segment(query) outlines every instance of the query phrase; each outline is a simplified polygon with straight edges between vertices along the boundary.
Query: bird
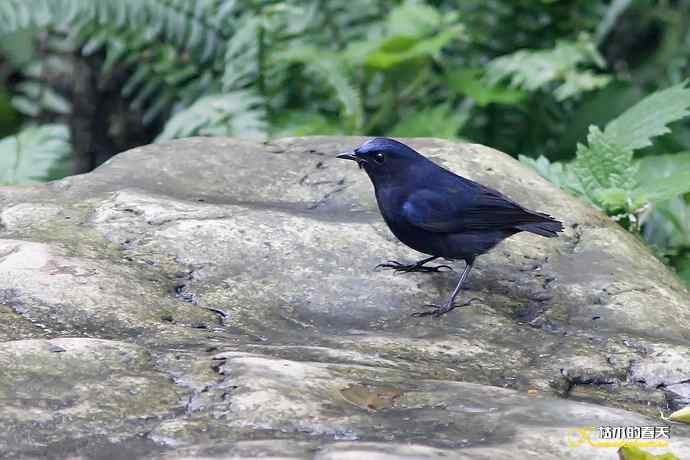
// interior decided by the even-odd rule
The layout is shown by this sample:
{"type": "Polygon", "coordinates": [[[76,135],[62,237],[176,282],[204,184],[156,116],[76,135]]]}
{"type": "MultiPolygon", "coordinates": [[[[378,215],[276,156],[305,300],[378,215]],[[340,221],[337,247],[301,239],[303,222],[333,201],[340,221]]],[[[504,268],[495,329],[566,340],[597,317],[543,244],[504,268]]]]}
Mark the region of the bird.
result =
{"type": "Polygon", "coordinates": [[[367,141],[354,150],[338,154],[337,158],[355,161],[371,180],[379,210],[386,224],[396,238],[405,245],[429,256],[412,264],[405,264],[395,261],[379,264],[374,268],[386,268],[405,273],[418,272],[440,272],[443,268],[453,270],[448,265],[430,266],[425,264],[437,259],[464,260],[465,267],[455,288],[443,305],[427,304],[427,310],[413,313],[415,317],[433,316],[437,318],[467,303],[458,306],[455,301],[477,258],[490,250],[503,240],[520,232],[528,232],[551,239],[563,230],[563,223],[547,214],[527,209],[496,190],[458,175],[440,166],[408,146],[392,138],[378,137],[367,141]]]}

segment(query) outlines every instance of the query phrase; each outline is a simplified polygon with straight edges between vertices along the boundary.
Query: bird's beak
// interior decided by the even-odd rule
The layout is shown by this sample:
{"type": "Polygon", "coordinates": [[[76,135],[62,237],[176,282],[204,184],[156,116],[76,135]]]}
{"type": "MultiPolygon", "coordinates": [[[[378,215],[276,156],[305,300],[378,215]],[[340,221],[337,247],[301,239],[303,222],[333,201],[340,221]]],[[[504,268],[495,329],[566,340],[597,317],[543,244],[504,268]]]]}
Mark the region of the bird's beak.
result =
{"type": "Polygon", "coordinates": [[[363,163],[366,163],[366,160],[358,156],[353,152],[345,152],[338,155],[337,154],[337,158],[342,159],[351,160],[357,162],[361,170],[363,163]]]}
{"type": "Polygon", "coordinates": [[[337,158],[342,159],[352,160],[355,161],[359,161],[358,157],[353,153],[355,152],[345,152],[338,155],[337,154],[337,158]]]}

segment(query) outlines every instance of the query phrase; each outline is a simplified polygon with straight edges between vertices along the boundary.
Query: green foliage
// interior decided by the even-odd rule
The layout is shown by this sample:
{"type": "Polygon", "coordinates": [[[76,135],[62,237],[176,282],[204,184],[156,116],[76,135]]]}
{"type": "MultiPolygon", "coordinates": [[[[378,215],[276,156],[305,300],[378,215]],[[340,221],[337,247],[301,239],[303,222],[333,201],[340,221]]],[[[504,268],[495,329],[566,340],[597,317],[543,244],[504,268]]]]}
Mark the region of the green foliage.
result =
{"type": "MultiPolygon", "coordinates": [[[[624,219],[630,223],[637,223],[639,215],[648,204],[669,200],[690,191],[690,168],[679,168],[668,172],[662,179],[649,179],[649,167],[645,168],[645,175],[639,175],[639,163],[634,160],[633,151],[651,145],[651,139],[669,131],[666,125],[690,115],[690,89],[683,83],[650,95],[609,123],[604,131],[595,126],[591,126],[586,145],[578,144],[575,160],[568,164],[551,164],[544,156],[536,161],[523,158],[523,162],[527,163],[545,177],[551,179],[560,186],[581,195],[594,205],[617,219],[624,219]]],[[[646,162],[654,161],[651,156],[646,162]]]]}
{"type": "Polygon", "coordinates": [[[657,455],[644,451],[637,447],[628,445],[624,445],[618,449],[619,458],[622,460],[680,460],[677,456],[670,452],[665,453],[657,455]]]}
{"type": "Polygon", "coordinates": [[[598,91],[593,91],[582,96],[582,101],[573,112],[569,115],[567,128],[559,138],[553,149],[549,151],[549,158],[553,160],[572,158],[574,151],[573,147],[586,138],[591,125],[603,127],[626,110],[641,100],[644,96],[642,90],[629,82],[615,81],[598,91]]]}
{"type": "Polygon", "coordinates": [[[457,15],[452,14],[444,18],[438,10],[429,5],[412,1],[407,1],[391,11],[383,26],[384,32],[383,36],[377,41],[372,42],[364,60],[365,65],[373,70],[390,71],[410,63],[418,63],[427,59],[437,57],[441,51],[453,41],[461,37],[464,31],[464,26],[457,22],[457,15]]]}
{"type": "Polygon", "coordinates": [[[461,27],[458,26],[444,31],[437,35],[428,39],[410,36],[396,36],[388,39],[377,49],[368,55],[366,61],[366,65],[371,68],[381,70],[389,70],[405,63],[419,59],[437,55],[450,41],[459,37],[462,31],[461,27]]]}
{"type": "Polygon", "coordinates": [[[11,185],[41,182],[52,179],[58,169],[65,169],[65,163],[69,161],[70,147],[68,129],[62,125],[29,126],[15,135],[0,140],[0,185],[11,185]]]}
{"type": "Polygon", "coordinates": [[[690,251],[686,250],[686,251],[681,258],[678,258],[673,264],[676,270],[679,277],[686,285],[686,286],[690,286],[690,251]]]}
{"type": "Polygon", "coordinates": [[[58,114],[68,115],[71,110],[71,106],[70,102],[52,88],[33,80],[28,80],[14,87],[18,94],[12,98],[12,104],[16,110],[25,115],[36,117],[40,115],[43,111],[49,111],[58,114]]]}
{"type": "Polygon", "coordinates": [[[644,157],[640,160],[634,160],[634,151],[651,146],[653,138],[669,132],[667,125],[690,115],[690,91],[685,82],[650,95],[610,122],[603,131],[591,125],[586,145],[578,144],[575,159],[569,163],[552,162],[542,156],[535,160],[521,155],[521,161],[558,186],[580,196],[635,231],[641,228],[645,239],[656,248],[660,255],[673,263],[682,279],[690,286],[690,185],[690,152],[644,157]]]}
{"type": "Polygon", "coordinates": [[[623,149],[636,150],[652,145],[651,139],[669,132],[668,124],[681,119],[690,114],[690,90],[686,87],[688,82],[684,82],[653,94],[643,100],[607,125],[606,130],[606,137],[614,144],[623,149]]]}
{"type": "Polygon", "coordinates": [[[5,136],[12,133],[19,125],[19,118],[15,108],[12,106],[9,95],[4,88],[0,88],[0,136],[5,136]]]}
{"type": "Polygon", "coordinates": [[[629,202],[627,192],[633,189],[636,184],[637,165],[633,162],[633,150],[622,148],[615,144],[613,140],[595,126],[591,126],[587,140],[589,145],[578,144],[575,161],[572,166],[586,196],[590,202],[614,214],[633,204],[629,202]]]}
{"type": "Polygon", "coordinates": [[[449,88],[455,91],[459,94],[469,96],[479,107],[485,107],[491,104],[517,105],[525,99],[527,95],[525,91],[497,83],[488,83],[484,77],[484,72],[480,69],[472,68],[468,69],[464,68],[459,68],[450,71],[447,76],[449,88]]]}
{"type": "Polygon", "coordinates": [[[558,162],[550,162],[545,156],[541,155],[536,159],[521,155],[517,159],[533,169],[540,175],[548,180],[558,187],[578,195],[584,195],[585,193],[580,182],[571,165],[558,162]]]}
{"type": "Polygon", "coordinates": [[[341,57],[326,53],[313,47],[300,47],[302,48],[291,49],[277,55],[275,59],[288,63],[296,63],[303,64],[310,75],[325,82],[332,90],[341,107],[341,112],[347,127],[351,128],[355,132],[361,129],[364,121],[362,102],[359,94],[352,84],[348,71],[348,63],[341,57]]]}
{"type": "Polygon", "coordinates": [[[231,93],[203,96],[188,108],[176,113],[166,124],[165,128],[156,140],[163,141],[175,138],[197,136],[231,136],[240,134],[244,137],[261,137],[265,131],[265,122],[260,115],[260,109],[256,108],[261,104],[262,100],[247,92],[233,92],[231,93]],[[241,116],[232,116],[240,112],[241,116]]]}
{"type": "Polygon", "coordinates": [[[396,137],[432,137],[455,138],[457,134],[466,121],[469,115],[468,111],[460,109],[456,110],[452,109],[449,104],[443,104],[436,107],[427,109],[409,114],[402,119],[400,123],[393,127],[390,135],[396,137]]]}
{"type": "MultiPolygon", "coordinates": [[[[655,203],[642,217],[644,223],[643,234],[645,240],[655,248],[659,254],[676,267],[679,276],[690,287],[690,193],[667,200],[655,203]]],[[[640,187],[654,192],[657,186],[667,188],[667,181],[681,171],[690,171],[690,152],[682,152],[675,154],[649,156],[639,160],[639,175],[640,187]]]]}
{"type": "Polygon", "coordinates": [[[319,113],[295,110],[287,112],[275,121],[271,135],[275,137],[301,136],[320,135],[339,135],[344,134],[342,125],[335,122],[331,119],[319,113]]]}
{"type": "MultiPolygon", "coordinates": [[[[458,6],[455,2],[393,1],[252,0],[243,2],[218,0],[6,0],[0,4],[0,34],[33,31],[41,43],[53,43],[56,37],[67,36],[62,51],[102,58],[104,78],[116,71],[129,75],[121,90],[135,110],[142,110],[144,123],[164,120],[173,123],[159,138],[186,135],[195,131],[176,128],[179,113],[199,111],[202,97],[245,91],[264,101],[250,106],[221,104],[228,117],[207,116],[205,121],[247,118],[241,125],[259,126],[252,120],[266,119],[265,132],[283,132],[276,128],[290,118],[284,115],[292,110],[317,114],[329,120],[322,126],[343,125],[339,132],[356,133],[399,132],[407,113],[399,109],[423,101],[421,111],[432,116],[441,113],[433,108],[447,102],[447,113],[469,113],[471,108],[461,98],[468,95],[480,108],[493,105],[522,106],[526,91],[486,82],[485,74],[477,75],[478,64],[511,50],[516,45],[511,33],[503,37],[483,37],[486,27],[475,27],[493,17],[524,16],[525,31],[512,31],[523,37],[536,37],[548,30],[533,18],[563,19],[575,11],[593,31],[599,9],[545,5],[546,12],[536,12],[528,3],[514,2],[499,6],[472,0],[458,6]],[[488,44],[504,46],[505,52],[482,50],[488,44]],[[448,68],[469,70],[449,73],[448,68]]],[[[588,88],[588,65],[600,64],[590,42],[582,39],[533,52],[541,62],[564,65],[565,79],[559,94],[573,95],[588,88]]],[[[71,108],[58,92],[42,83],[41,74],[24,69],[31,81],[17,89],[15,103],[26,115],[65,114],[71,108]]],[[[486,118],[471,117],[465,122],[456,118],[442,135],[457,138],[460,129],[472,130],[486,118]]],[[[229,132],[221,126],[206,129],[207,133],[229,132]]],[[[52,73],[41,61],[42,73],[52,73]]],[[[590,80],[600,82],[600,75],[590,80]]]]}
{"type": "MultiPolygon", "coordinates": [[[[63,45],[68,50],[79,50],[85,57],[104,53],[103,71],[109,72],[116,68],[131,68],[130,77],[122,88],[122,95],[132,101],[131,107],[144,110],[144,122],[151,122],[174,108],[189,107],[205,94],[236,89],[247,82],[248,75],[256,75],[256,65],[247,65],[246,54],[256,56],[256,20],[237,2],[169,0],[5,0],[0,5],[0,33],[11,33],[21,30],[46,30],[69,36],[63,45]],[[232,59],[232,63],[224,62],[225,58],[232,59]],[[240,51],[249,42],[247,49],[240,51]]],[[[54,92],[30,84],[14,102],[27,114],[36,115],[45,110],[60,113],[70,109],[54,92]]],[[[225,103],[225,109],[234,112],[227,117],[239,118],[244,113],[225,103]]],[[[260,114],[248,113],[246,124],[250,125],[260,114]]]]}
{"type": "Polygon", "coordinates": [[[591,40],[586,35],[573,42],[559,41],[553,49],[545,50],[521,50],[495,59],[489,63],[488,70],[489,81],[494,84],[502,80],[510,80],[512,86],[530,91],[548,88],[555,85],[554,94],[557,100],[562,101],[580,93],[600,88],[609,83],[610,77],[606,75],[598,75],[583,67],[594,65],[600,68],[604,68],[604,61],[591,40]]]}

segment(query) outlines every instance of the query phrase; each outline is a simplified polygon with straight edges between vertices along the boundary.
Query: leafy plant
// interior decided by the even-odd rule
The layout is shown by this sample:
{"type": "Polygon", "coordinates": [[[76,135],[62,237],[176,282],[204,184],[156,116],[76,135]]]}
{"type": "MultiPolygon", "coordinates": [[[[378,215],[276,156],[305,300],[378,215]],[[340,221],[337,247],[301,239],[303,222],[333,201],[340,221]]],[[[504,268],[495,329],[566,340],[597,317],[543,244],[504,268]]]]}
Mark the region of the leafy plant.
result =
{"type": "Polygon", "coordinates": [[[68,129],[63,125],[28,126],[15,135],[0,140],[0,185],[10,185],[42,182],[51,177],[64,175],[65,163],[69,162],[70,147],[68,129]]]}
{"type": "MultiPolygon", "coordinates": [[[[546,49],[522,52],[495,60],[518,45],[541,47],[547,30],[536,18],[563,21],[574,12],[587,19],[586,32],[593,32],[604,9],[549,5],[537,12],[528,2],[508,2],[502,5],[471,0],[460,5],[450,1],[428,2],[414,0],[326,2],[319,0],[255,0],[244,2],[218,0],[6,0],[0,4],[0,34],[32,31],[41,44],[61,43],[61,52],[46,46],[47,57],[23,70],[28,81],[16,86],[15,102],[28,116],[65,115],[71,107],[40,75],[51,74],[44,62],[71,53],[101,61],[102,80],[117,72],[126,76],[120,91],[133,110],[141,111],[143,123],[164,122],[158,139],[190,135],[245,135],[239,127],[252,126],[246,134],[304,132],[305,117],[287,115],[290,110],[328,120],[320,126],[342,125],[338,132],[381,134],[401,131],[410,112],[402,109],[413,106],[432,117],[442,112],[434,108],[447,103],[447,114],[458,114],[441,135],[456,138],[462,128],[470,133],[487,118],[471,116],[478,108],[492,114],[490,123],[507,125],[490,105],[503,104],[508,111],[523,104],[525,91],[482,81],[486,77],[519,79],[521,70],[508,65],[503,74],[501,62],[509,64],[526,56],[563,73],[570,96],[600,83],[606,77],[595,75],[588,84],[589,66],[602,64],[594,47],[588,39],[564,40],[551,49],[554,40],[546,40],[546,49]],[[511,33],[484,37],[487,19],[512,16],[524,17],[511,33]],[[193,123],[199,130],[180,129],[179,121],[191,118],[202,113],[204,122],[193,123]],[[495,59],[490,72],[478,74],[477,69],[489,59],[495,59]],[[470,97],[477,105],[473,107],[461,98],[470,97]],[[515,34],[525,39],[516,43],[515,34]]],[[[519,84],[531,92],[538,87],[523,79],[519,84]]],[[[568,24],[573,33],[586,22],[568,24]]],[[[496,132],[497,139],[511,139],[496,132]]]]}
{"type": "Polygon", "coordinates": [[[262,103],[261,99],[247,92],[231,92],[229,93],[205,96],[198,100],[190,107],[173,115],[166,124],[164,129],[156,139],[156,141],[163,141],[175,138],[197,136],[230,136],[236,133],[242,133],[244,137],[262,137],[266,129],[266,124],[259,108],[262,103]],[[234,116],[238,113],[242,113],[242,116],[234,116]]]}
{"type": "Polygon", "coordinates": [[[611,79],[608,75],[597,75],[585,67],[593,64],[601,70],[605,67],[604,61],[593,42],[585,34],[573,42],[559,41],[553,49],[545,50],[520,50],[508,55],[499,57],[490,62],[488,68],[488,77],[490,82],[494,84],[502,80],[509,79],[512,86],[530,91],[547,88],[549,84],[554,84],[554,94],[557,100],[561,101],[583,92],[600,88],[608,84],[611,79]]]}
{"type": "Polygon", "coordinates": [[[354,132],[361,130],[364,122],[364,114],[360,95],[353,85],[348,71],[349,64],[343,56],[333,55],[309,46],[284,51],[276,55],[274,59],[293,64],[302,64],[309,75],[326,83],[332,90],[335,97],[340,105],[342,117],[341,119],[347,130],[354,132]]]}
{"type": "Polygon", "coordinates": [[[485,77],[485,73],[482,69],[476,68],[460,68],[450,70],[447,77],[449,88],[455,91],[459,94],[469,96],[479,107],[485,107],[491,104],[516,105],[520,104],[527,96],[527,92],[520,89],[497,83],[489,83],[485,77]]]}
{"type": "Polygon", "coordinates": [[[465,108],[454,109],[448,104],[443,104],[436,107],[427,109],[410,114],[406,116],[396,125],[392,129],[390,135],[397,137],[432,137],[455,138],[460,130],[467,120],[470,112],[465,108]]]}
{"type": "Polygon", "coordinates": [[[584,198],[632,230],[641,231],[646,240],[655,247],[659,255],[676,267],[679,276],[690,286],[690,188],[690,152],[681,152],[673,154],[645,156],[640,160],[634,160],[634,151],[651,146],[654,138],[670,132],[667,125],[690,115],[690,90],[685,82],[650,95],[610,122],[603,131],[591,125],[586,145],[578,144],[575,159],[569,163],[551,162],[543,156],[536,159],[520,156],[521,161],[558,186],[584,198]]]}
{"type": "Polygon", "coordinates": [[[595,126],[590,126],[587,144],[578,144],[575,160],[568,164],[551,163],[543,156],[535,161],[522,156],[521,160],[555,183],[581,196],[616,219],[631,224],[639,225],[639,216],[649,204],[669,200],[690,191],[690,168],[672,171],[662,180],[651,181],[639,175],[639,163],[634,160],[632,152],[651,145],[651,139],[669,132],[667,125],[690,114],[690,91],[685,82],[652,94],[609,123],[603,131],[595,126]]]}
{"type": "Polygon", "coordinates": [[[675,454],[668,452],[656,455],[642,450],[636,446],[624,445],[617,450],[620,460],[680,460],[675,454]]]}
{"type": "MultiPolygon", "coordinates": [[[[666,201],[655,203],[643,216],[643,235],[646,241],[655,248],[658,253],[675,267],[679,276],[690,287],[690,193],[666,201]]],[[[652,189],[655,184],[662,184],[678,171],[690,171],[690,152],[681,152],[675,154],[650,156],[642,158],[639,163],[639,177],[642,184],[646,183],[648,188],[652,189]]]]}

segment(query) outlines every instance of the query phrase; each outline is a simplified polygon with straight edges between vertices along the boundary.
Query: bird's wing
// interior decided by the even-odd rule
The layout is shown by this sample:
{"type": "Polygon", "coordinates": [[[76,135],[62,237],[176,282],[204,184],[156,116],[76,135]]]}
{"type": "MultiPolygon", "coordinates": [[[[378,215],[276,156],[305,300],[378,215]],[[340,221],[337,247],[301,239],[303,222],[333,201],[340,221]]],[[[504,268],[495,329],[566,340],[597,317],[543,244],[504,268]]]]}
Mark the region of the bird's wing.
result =
{"type": "Polygon", "coordinates": [[[514,228],[518,226],[543,222],[552,219],[547,215],[527,210],[498,192],[478,184],[472,183],[477,186],[470,189],[465,188],[462,193],[451,193],[443,189],[422,189],[412,193],[403,205],[403,213],[406,219],[412,224],[428,231],[440,233],[456,233],[469,231],[493,230],[514,228]]]}

